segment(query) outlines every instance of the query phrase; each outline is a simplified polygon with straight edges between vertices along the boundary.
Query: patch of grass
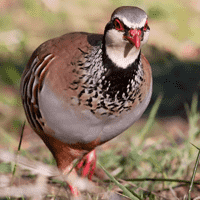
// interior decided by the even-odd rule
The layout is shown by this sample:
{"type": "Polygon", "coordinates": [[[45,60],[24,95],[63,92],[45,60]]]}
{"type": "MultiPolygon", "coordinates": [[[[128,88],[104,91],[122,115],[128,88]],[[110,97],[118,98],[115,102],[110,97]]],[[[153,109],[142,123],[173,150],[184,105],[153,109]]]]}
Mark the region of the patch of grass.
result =
{"type": "Polygon", "coordinates": [[[149,8],[148,13],[149,18],[157,20],[160,20],[166,17],[167,14],[164,9],[158,6],[153,6],[149,8]]]}
{"type": "MultiPolygon", "coordinates": [[[[132,139],[133,141],[137,139],[137,144],[132,142],[130,152],[125,156],[120,155],[122,160],[123,158],[123,162],[118,161],[117,163],[113,163],[113,165],[123,169],[121,174],[117,176],[117,180],[119,178],[123,180],[128,184],[125,186],[135,193],[139,189],[140,198],[144,199],[147,195],[146,191],[148,191],[151,196],[150,199],[161,199],[157,196],[168,188],[172,188],[181,187],[179,183],[180,182],[186,183],[189,188],[190,180],[193,173],[193,183],[194,181],[194,175],[197,169],[197,164],[195,169],[193,169],[195,159],[198,164],[199,157],[196,159],[197,150],[190,144],[195,143],[198,147],[200,143],[197,139],[199,134],[200,129],[198,125],[198,121],[200,120],[200,116],[197,107],[198,100],[196,95],[194,94],[192,104],[190,109],[186,103],[186,109],[188,114],[189,126],[189,140],[182,135],[184,138],[183,142],[181,146],[177,144],[175,140],[172,142],[173,138],[169,139],[166,135],[165,131],[160,130],[160,134],[162,134],[166,139],[159,139],[154,143],[150,145],[147,144],[148,135],[146,135],[150,129],[146,127],[151,127],[155,122],[155,115],[159,106],[161,99],[159,98],[153,108],[145,126],[138,134],[133,136],[136,139],[132,139]],[[136,174],[137,178],[135,180],[134,177],[130,178],[132,174],[136,174]],[[160,191],[156,196],[153,191],[160,191]],[[132,183],[135,184],[134,188],[132,187],[132,183]]],[[[103,152],[100,156],[100,161],[104,159],[104,155],[110,152],[110,156],[108,155],[106,156],[110,158],[109,163],[112,161],[115,162],[117,161],[111,158],[113,157],[114,159],[116,150],[103,152]]],[[[107,167],[107,169],[112,173],[115,169],[107,167]]],[[[188,194],[188,190],[186,188],[184,193],[188,194]]],[[[114,177],[110,179],[115,182],[114,177]]],[[[195,184],[200,184],[196,182],[195,184]]],[[[117,185],[120,183],[116,183],[117,185]]]]}
{"type": "Polygon", "coordinates": [[[7,173],[5,174],[10,173],[12,172],[12,168],[10,163],[0,163],[0,174],[4,174],[7,173]]]}

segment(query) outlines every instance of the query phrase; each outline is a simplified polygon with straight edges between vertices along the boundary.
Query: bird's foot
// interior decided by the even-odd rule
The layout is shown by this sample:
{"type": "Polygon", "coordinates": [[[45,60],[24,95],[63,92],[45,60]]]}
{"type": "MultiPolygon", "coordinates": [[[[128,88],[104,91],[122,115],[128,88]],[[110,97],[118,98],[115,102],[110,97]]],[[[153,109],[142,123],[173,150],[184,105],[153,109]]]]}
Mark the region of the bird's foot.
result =
{"type": "MultiPolygon", "coordinates": [[[[96,154],[95,150],[92,151],[88,153],[88,154],[84,156],[77,166],[77,170],[81,169],[82,167],[82,177],[84,177],[89,176],[87,177],[91,180],[92,177],[94,173],[96,166],[96,154]]],[[[77,187],[74,186],[74,184],[77,178],[78,178],[75,169],[74,169],[69,173],[70,169],[71,171],[72,166],[70,165],[64,170],[64,174],[68,174],[69,172],[68,178],[68,182],[71,193],[74,198],[78,200],[81,196],[81,194],[77,187]]]]}
{"type": "Polygon", "coordinates": [[[69,185],[70,190],[73,196],[78,197],[80,195],[79,190],[75,187],[71,185],[69,185]]]}
{"type": "Polygon", "coordinates": [[[90,152],[85,156],[83,158],[79,163],[77,166],[78,170],[79,169],[83,167],[82,174],[83,177],[89,176],[88,177],[90,181],[94,173],[96,166],[96,152],[97,151],[93,150],[90,152]]]}

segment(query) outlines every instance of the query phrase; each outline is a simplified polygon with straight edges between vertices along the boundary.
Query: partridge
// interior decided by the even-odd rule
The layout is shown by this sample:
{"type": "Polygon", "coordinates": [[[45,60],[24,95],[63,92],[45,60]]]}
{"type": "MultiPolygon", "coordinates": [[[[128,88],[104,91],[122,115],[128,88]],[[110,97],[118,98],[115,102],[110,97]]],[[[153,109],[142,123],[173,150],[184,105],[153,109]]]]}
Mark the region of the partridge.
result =
{"type": "MultiPolygon", "coordinates": [[[[33,129],[41,138],[52,153],[57,163],[59,169],[64,173],[68,173],[74,160],[82,158],[77,168],[83,168],[82,175],[91,177],[94,173],[96,157],[95,152],[95,147],[104,143],[119,135],[139,119],[149,104],[152,92],[152,76],[150,64],[141,52],[141,47],[147,42],[150,30],[146,13],[138,7],[124,6],[116,9],[111,16],[110,20],[105,27],[104,35],[81,32],[68,33],[62,36],[47,41],[40,45],[33,53],[24,71],[21,81],[21,94],[24,108],[27,119],[33,129]]],[[[72,185],[70,187],[73,195],[79,195],[79,191],[72,185]]]]}

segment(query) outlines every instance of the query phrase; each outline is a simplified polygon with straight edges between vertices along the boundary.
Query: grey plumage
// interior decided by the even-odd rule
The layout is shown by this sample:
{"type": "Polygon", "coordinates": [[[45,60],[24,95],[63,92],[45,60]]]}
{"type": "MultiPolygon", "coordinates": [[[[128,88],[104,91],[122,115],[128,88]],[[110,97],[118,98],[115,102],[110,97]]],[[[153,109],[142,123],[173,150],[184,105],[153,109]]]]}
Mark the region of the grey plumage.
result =
{"type": "Polygon", "coordinates": [[[147,14],[141,9],[137,7],[127,6],[123,6],[121,7],[120,7],[114,11],[111,17],[111,21],[112,20],[115,18],[123,19],[122,18],[122,17],[127,19],[130,21],[128,22],[140,24],[143,20],[145,17],[145,19],[147,18],[147,14]]]}

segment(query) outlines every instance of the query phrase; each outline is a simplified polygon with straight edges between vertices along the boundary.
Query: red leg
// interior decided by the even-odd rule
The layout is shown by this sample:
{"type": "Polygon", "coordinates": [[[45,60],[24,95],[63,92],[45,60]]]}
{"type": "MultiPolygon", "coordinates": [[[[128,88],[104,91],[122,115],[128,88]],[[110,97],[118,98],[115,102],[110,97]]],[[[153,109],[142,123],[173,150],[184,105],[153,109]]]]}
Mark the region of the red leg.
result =
{"type": "Polygon", "coordinates": [[[94,173],[96,166],[96,152],[97,151],[93,150],[87,154],[80,162],[77,166],[79,170],[82,166],[83,168],[82,172],[82,176],[84,177],[89,176],[87,177],[91,180],[92,177],[94,173]],[[87,163],[83,166],[84,162],[85,162],[87,163]]]}
{"type": "MultiPolygon", "coordinates": [[[[94,150],[90,152],[85,156],[84,156],[77,166],[78,169],[83,168],[82,172],[82,176],[84,177],[89,176],[87,177],[91,180],[92,177],[94,173],[96,166],[96,154],[95,150],[94,150]]],[[[71,183],[69,179],[69,186],[71,192],[74,197],[79,197],[80,195],[80,194],[79,190],[75,187],[74,188],[73,183],[72,181],[71,183]]],[[[70,173],[68,178],[71,178],[71,180],[75,180],[77,176],[75,169],[73,169],[70,173]]],[[[71,170],[72,166],[72,164],[65,169],[63,173],[66,174],[71,170]]]]}
{"type": "Polygon", "coordinates": [[[71,185],[69,185],[70,190],[72,194],[74,197],[78,197],[80,194],[77,188],[71,185]]]}
{"type": "Polygon", "coordinates": [[[70,173],[71,168],[72,170],[73,165],[72,164],[70,165],[64,170],[63,169],[63,174],[66,175],[67,175],[68,181],[67,180],[72,196],[77,198],[78,197],[80,196],[80,193],[77,187],[73,186],[74,182],[78,177],[78,175],[75,169],[73,169],[70,173]]]}

